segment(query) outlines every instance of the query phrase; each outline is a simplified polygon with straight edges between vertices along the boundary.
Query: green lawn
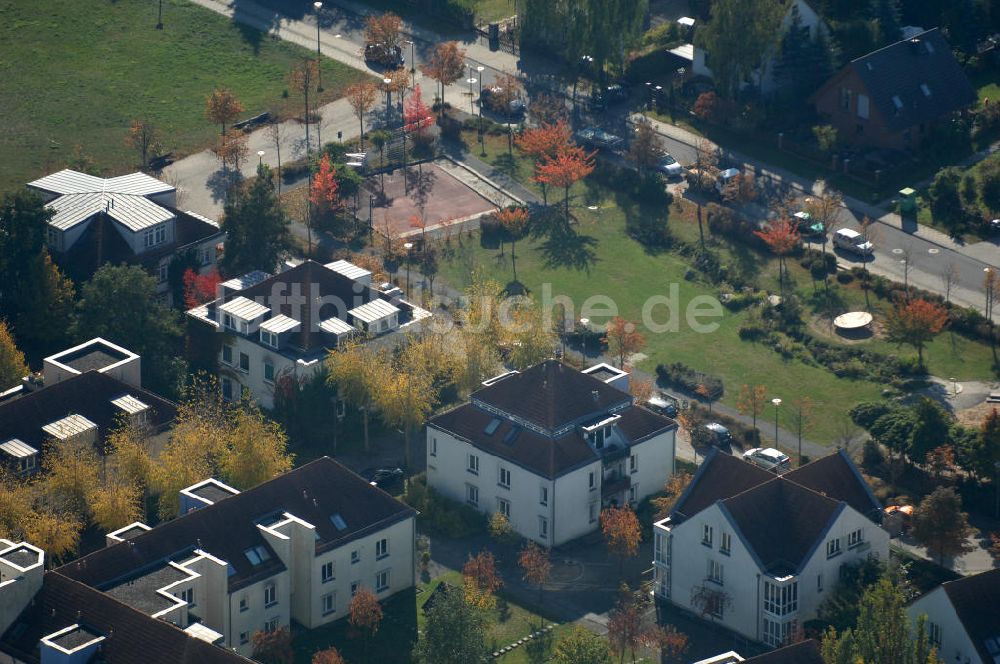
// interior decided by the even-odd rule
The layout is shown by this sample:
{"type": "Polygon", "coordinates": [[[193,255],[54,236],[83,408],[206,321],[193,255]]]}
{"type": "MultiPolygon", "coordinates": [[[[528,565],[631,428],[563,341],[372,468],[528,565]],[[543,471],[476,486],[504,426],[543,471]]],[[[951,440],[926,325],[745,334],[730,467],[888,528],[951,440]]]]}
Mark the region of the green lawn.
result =
{"type": "MultiPolygon", "coordinates": [[[[639,321],[644,303],[654,294],[669,295],[672,285],[678,289],[681,317],[680,330],[656,334],[645,330],[647,359],[638,364],[640,368],[652,372],[658,363],[681,362],[722,378],[727,389],[723,402],[734,407],[742,383],[767,385],[769,394],[790,398],[807,392],[818,404],[815,427],[808,437],[827,444],[842,435],[846,411],[857,402],[878,399],[884,386],[870,381],[841,379],[825,368],[807,365],[797,360],[785,360],[771,348],[741,340],[736,332],[748,313],[724,310],[717,330],[707,334],[696,332],[683,322],[685,307],[698,295],[716,296],[716,289],[700,280],[685,280],[689,260],[671,252],[653,255],[624,233],[629,216],[652,215],[663,220],[677,237],[693,243],[699,235],[690,209],[649,210],[635,206],[608,188],[594,182],[594,177],[574,187],[573,212],[580,220],[576,235],[589,245],[595,256],[587,271],[552,263],[541,240],[526,239],[517,243],[517,277],[538,300],[565,294],[572,300],[576,319],[585,300],[594,294],[608,295],[616,304],[622,317],[639,321]]],[[[478,235],[451,241],[455,255],[441,264],[441,279],[458,289],[468,284],[475,269],[480,269],[505,285],[512,280],[509,244],[502,259],[496,247],[483,247],[478,235]]],[[[967,379],[990,377],[990,351],[985,345],[944,334],[924,351],[927,363],[933,373],[967,379]]],[[[775,262],[741,245],[715,244],[725,264],[762,288],[777,291],[775,262]]],[[[488,140],[486,161],[500,163],[524,182],[531,166],[515,154],[514,161],[507,161],[505,138],[499,137],[488,140]]],[[[808,274],[790,259],[791,273],[804,298],[808,298],[813,288],[808,274]]],[[[832,286],[851,307],[863,305],[863,294],[856,286],[844,287],[833,282],[832,286]]],[[[882,341],[872,341],[868,347],[888,354],[915,355],[911,348],[900,348],[882,341]]],[[[656,311],[657,321],[666,318],[662,307],[656,311]]],[[[478,155],[479,148],[470,141],[471,151],[478,155]]]]}
{"type": "MultiPolygon", "coordinates": [[[[137,154],[123,143],[131,119],[144,117],[156,125],[165,150],[183,154],[202,149],[213,141],[219,129],[204,118],[205,98],[215,87],[230,87],[243,101],[246,117],[268,110],[297,110],[301,103],[295,92],[283,99],[288,71],[299,58],[315,55],[304,49],[279,41],[183,0],[164,1],[164,30],[155,30],[157,3],[146,0],[89,1],[38,0],[8,3],[0,11],[0,41],[3,45],[0,60],[0,106],[3,110],[0,150],[4,157],[0,172],[0,192],[67,165],[76,145],[93,160],[97,171],[108,174],[127,172],[138,162],[137,154]]],[[[337,98],[345,85],[364,74],[326,58],[323,63],[324,99],[337,98]]]]}

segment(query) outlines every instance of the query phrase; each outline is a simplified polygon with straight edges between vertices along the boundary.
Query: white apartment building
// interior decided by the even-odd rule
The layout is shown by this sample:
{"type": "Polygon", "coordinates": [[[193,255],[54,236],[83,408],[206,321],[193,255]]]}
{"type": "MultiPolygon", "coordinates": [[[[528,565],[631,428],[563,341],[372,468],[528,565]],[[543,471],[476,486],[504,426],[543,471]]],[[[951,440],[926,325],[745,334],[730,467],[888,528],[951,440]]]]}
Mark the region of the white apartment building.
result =
{"type": "Polygon", "coordinates": [[[170,289],[168,280],[171,263],[178,257],[184,257],[197,272],[206,273],[213,268],[226,236],[218,223],[193,212],[177,210],[176,187],[140,172],[112,178],[103,178],[65,169],[31,182],[27,186],[41,195],[47,208],[54,211],[46,230],[47,245],[57,263],[75,279],[84,280],[104,263],[139,263],[157,279],[157,292],[169,301],[170,289]]]}
{"type": "Polygon", "coordinates": [[[918,616],[926,615],[926,629],[930,642],[935,646],[942,661],[963,664],[994,664],[1000,661],[1000,568],[946,582],[912,602],[907,609],[915,626],[918,616]]]}
{"type": "Polygon", "coordinates": [[[289,625],[292,620],[310,629],[347,616],[352,596],[361,587],[371,589],[381,601],[415,584],[415,511],[326,456],[242,493],[212,478],[180,491],[181,516],[153,528],[137,522],[108,535],[108,546],[57,570],[61,575],[88,586],[144,614],[199,634],[245,656],[252,652],[252,634],[289,625]]]}
{"type": "Polygon", "coordinates": [[[706,459],[668,518],[654,524],[654,594],[657,599],[718,623],[746,637],[777,648],[787,642],[797,626],[815,617],[819,606],[840,578],[840,568],[874,556],[887,560],[889,536],[880,526],[881,508],[847,454],[841,451],[779,476],[716,450],[706,459]]]}
{"type": "Polygon", "coordinates": [[[518,533],[545,546],[556,546],[598,529],[600,509],[612,505],[636,504],[645,497],[660,490],[674,469],[676,422],[636,405],[632,396],[615,385],[627,387],[627,381],[607,368],[587,374],[555,360],[547,360],[525,371],[504,374],[485,382],[483,387],[472,394],[469,402],[429,420],[427,428],[427,483],[447,497],[468,504],[485,513],[502,512],[518,533]]]}
{"type": "Polygon", "coordinates": [[[327,351],[349,340],[374,339],[388,342],[399,333],[411,329],[432,314],[398,297],[380,291],[372,285],[370,272],[345,261],[337,261],[324,265],[309,260],[274,276],[259,271],[223,282],[220,299],[187,311],[188,317],[221,335],[217,359],[218,376],[223,394],[227,399],[237,399],[246,390],[260,407],[274,409],[276,384],[284,377],[305,381],[322,371],[327,351]]]}

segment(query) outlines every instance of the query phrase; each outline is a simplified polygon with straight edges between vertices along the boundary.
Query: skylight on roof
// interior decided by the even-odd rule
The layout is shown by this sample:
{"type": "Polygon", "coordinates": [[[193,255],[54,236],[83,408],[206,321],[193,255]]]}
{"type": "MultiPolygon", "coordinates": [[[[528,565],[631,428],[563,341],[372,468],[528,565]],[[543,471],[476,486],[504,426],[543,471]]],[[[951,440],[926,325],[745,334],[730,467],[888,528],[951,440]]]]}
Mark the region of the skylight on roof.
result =
{"type": "Polygon", "coordinates": [[[892,101],[894,105],[897,110],[901,110],[903,107],[903,103],[899,96],[893,94],[892,101]]]}
{"type": "Polygon", "coordinates": [[[925,83],[920,84],[920,88],[923,93],[926,97],[930,97],[931,96],[931,92],[929,86],[925,83]]]}
{"type": "Polygon", "coordinates": [[[330,516],[330,520],[332,524],[336,527],[338,531],[343,531],[347,529],[347,524],[339,512],[330,516]]]}
{"type": "Polygon", "coordinates": [[[521,427],[515,426],[504,436],[503,442],[508,445],[513,443],[521,432],[521,427]]]}
{"type": "Polygon", "coordinates": [[[501,420],[498,418],[493,418],[486,426],[484,430],[484,434],[488,436],[493,435],[501,424],[501,420]]]}
{"type": "Polygon", "coordinates": [[[929,54],[932,54],[936,51],[930,41],[926,40],[923,41],[924,45],[926,49],[929,54]]]}
{"type": "Polygon", "coordinates": [[[270,555],[266,548],[262,545],[257,545],[244,551],[244,554],[251,564],[255,566],[270,559],[270,555]]]}

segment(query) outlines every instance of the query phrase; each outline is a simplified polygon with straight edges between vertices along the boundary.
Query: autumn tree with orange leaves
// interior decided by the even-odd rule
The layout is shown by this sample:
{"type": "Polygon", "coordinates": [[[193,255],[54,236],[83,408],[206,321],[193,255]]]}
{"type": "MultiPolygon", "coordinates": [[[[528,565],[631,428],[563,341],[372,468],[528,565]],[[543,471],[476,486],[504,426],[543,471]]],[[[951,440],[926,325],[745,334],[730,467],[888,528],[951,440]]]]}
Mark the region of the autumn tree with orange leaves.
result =
{"type": "Polygon", "coordinates": [[[318,214],[323,215],[335,214],[343,206],[339,193],[336,168],[332,165],[329,154],[324,154],[318,170],[313,177],[311,185],[310,200],[316,208],[318,214]]]}
{"type": "Polygon", "coordinates": [[[665,660],[669,662],[680,662],[689,649],[689,638],[685,633],[678,631],[673,625],[654,625],[643,632],[640,637],[640,641],[646,647],[660,650],[661,661],[665,660]]]}
{"type": "Polygon", "coordinates": [[[365,656],[363,661],[367,661],[368,646],[372,637],[377,633],[383,618],[383,610],[374,593],[368,587],[360,587],[351,599],[349,614],[349,624],[362,633],[364,640],[364,648],[365,656]]]}
{"type": "Polygon", "coordinates": [[[910,345],[917,350],[919,366],[924,367],[922,353],[924,346],[934,338],[943,328],[948,320],[947,311],[941,306],[921,298],[910,301],[898,303],[894,309],[888,314],[886,320],[887,338],[894,343],[910,345]]]}
{"type": "MultiPolygon", "coordinates": [[[[542,123],[540,127],[523,131],[517,138],[515,142],[522,153],[535,159],[536,165],[547,159],[552,158],[572,146],[571,135],[571,129],[564,119],[552,124],[542,123]]],[[[543,201],[547,206],[547,188],[545,182],[541,182],[542,186],[543,201]]]]}
{"type": "Polygon", "coordinates": [[[523,571],[522,577],[525,581],[538,587],[539,593],[539,604],[541,604],[544,585],[551,572],[552,566],[549,551],[541,547],[533,541],[529,541],[521,551],[518,560],[519,565],[523,571]]]}
{"type": "Polygon", "coordinates": [[[496,568],[494,556],[491,552],[485,550],[474,556],[470,555],[462,570],[463,582],[466,601],[469,605],[483,609],[492,609],[496,604],[495,592],[503,586],[502,578],[496,568]]]}
{"type": "Polygon", "coordinates": [[[494,216],[497,221],[509,236],[511,243],[511,254],[513,277],[514,281],[517,281],[515,248],[517,239],[522,236],[527,226],[529,215],[528,209],[524,207],[510,206],[497,211],[494,216]]]}
{"type": "Polygon", "coordinates": [[[364,117],[372,108],[376,100],[378,93],[378,88],[374,82],[367,80],[352,84],[346,88],[345,95],[354,112],[355,116],[359,121],[360,135],[360,147],[363,152],[364,149],[364,117]]]}
{"type": "Polygon", "coordinates": [[[457,41],[449,41],[438,44],[425,64],[421,65],[421,71],[430,78],[438,82],[440,89],[440,98],[441,102],[440,111],[443,116],[444,110],[444,99],[445,87],[461,78],[465,70],[465,61],[466,53],[464,49],[460,48],[457,41]]]}
{"type": "Polygon", "coordinates": [[[125,144],[138,152],[141,159],[141,169],[146,170],[149,165],[149,154],[156,148],[157,140],[157,134],[155,126],[151,123],[144,120],[134,119],[132,121],[125,140],[125,144]]]}
{"type": "Polygon", "coordinates": [[[798,246],[800,238],[796,223],[787,217],[783,216],[769,222],[762,230],[754,231],[755,235],[761,239],[778,258],[779,262],[779,287],[783,298],[787,270],[784,258],[798,246]]]}
{"type": "Polygon", "coordinates": [[[402,18],[391,11],[380,14],[372,14],[366,18],[364,32],[366,41],[383,45],[387,50],[399,46],[401,38],[402,18]]]}
{"type": "Polygon", "coordinates": [[[332,646],[316,653],[312,656],[311,664],[347,664],[340,653],[335,647],[332,646]]]}
{"type": "Polygon", "coordinates": [[[206,97],[206,118],[221,125],[220,135],[224,135],[226,131],[226,125],[232,123],[244,109],[243,105],[233,92],[225,88],[218,88],[206,97]]]}
{"type": "Polygon", "coordinates": [[[564,189],[564,208],[566,225],[570,224],[569,201],[569,193],[572,185],[586,177],[593,172],[595,165],[594,157],[596,152],[587,153],[582,149],[576,146],[570,146],[563,149],[553,157],[546,158],[541,162],[536,164],[536,173],[533,179],[537,182],[564,189]]]}
{"type": "Polygon", "coordinates": [[[748,414],[752,416],[753,424],[753,429],[756,430],[756,421],[757,417],[765,406],[767,390],[766,386],[762,385],[755,385],[743,384],[738,397],[736,406],[740,413],[744,415],[748,414]]]}
{"type": "Polygon", "coordinates": [[[613,653],[619,657],[619,664],[623,664],[626,652],[631,650],[632,656],[632,661],[635,662],[635,651],[642,643],[642,615],[644,607],[641,594],[634,594],[626,583],[622,583],[619,589],[619,596],[617,602],[608,615],[608,639],[613,653]]]}
{"type": "Polygon", "coordinates": [[[428,130],[432,122],[432,112],[422,100],[422,93],[420,85],[416,85],[404,104],[404,131],[410,134],[415,146],[427,147],[433,139],[428,130]]]}
{"type": "Polygon", "coordinates": [[[633,557],[637,554],[639,544],[642,538],[641,526],[635,514],[627,504],[620,508],[612,507],[602,510],[600,517],[600,523],[609,552],[619,558],[619,576],[621,575],[624,558],[633,557]]]}
{"type": "Polygon", "coordinates": [[[637,329],[634,323],[616,315],[608,324],[605,337],[602,341],[607,344],[609,352],[618,360],[619,368],[624,368],[626,360],[633,354],[638,352],[645,346],[645,337],[637,329]]]}

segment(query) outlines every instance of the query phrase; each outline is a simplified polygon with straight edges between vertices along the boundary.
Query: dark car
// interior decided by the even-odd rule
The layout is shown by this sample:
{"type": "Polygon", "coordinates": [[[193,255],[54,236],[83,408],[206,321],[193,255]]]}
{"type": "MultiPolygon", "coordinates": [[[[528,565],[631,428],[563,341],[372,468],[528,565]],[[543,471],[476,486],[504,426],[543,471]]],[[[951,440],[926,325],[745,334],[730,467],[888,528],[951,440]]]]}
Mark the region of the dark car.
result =
{"type": "Polygon", "coordinates": [[[525,103],[521,98],[517,97],[510,100],[508,104],[508,109],[501,108],[502,102],[497,101],[498,96],[503,92],[503,88],[499,86],[492,86],[483,89],[480,98],[480,104],[482,107],[501,114],[513,116],[522,114],[525,110],[525,103]]]}
{"type": "Polygon", "coordinates": [[[388,491],[391,488],[401,483],[404,476],[404,471],[400,468],[393,468],[385,467],[383,468],[370,468],[363,470],[358,473],[361,477],[373,485],[388,491]]]}
{"type": "Polygon", "coordinates": [[[389,69],[396,69],[405,65],[405,59],[401,49],[398,45],[394,46],[388,46],[384,44],[375,42],[370,42],[365,45],[364,57],[366,62],[376,64],[389,69]]]}
{"type": "Polygon", "coordinates": [[[733,438],[731,432],[724,426],[716,422],[711,422],[704,424],[701,428],[701,435],[707,444],[713,445],[717,447],[726,447],[732,444],[733,438]]]}
{"type": "Polygon", "coordinates": [[[622,138],[605,131],[597,127],[589,126],[576,131],[574,135],[576,142],[584,146],[609,150],[615,150],[621,147],[624,142],[622,138]]]}
{"type": "Polygon", "coordinates": [[[628,101],[630,97],[629,89],[620,84],[616,83],[597,89],[592,93],[590,104],[594,110],[603,110],[611,106],[623,103],[628,101]]]}

